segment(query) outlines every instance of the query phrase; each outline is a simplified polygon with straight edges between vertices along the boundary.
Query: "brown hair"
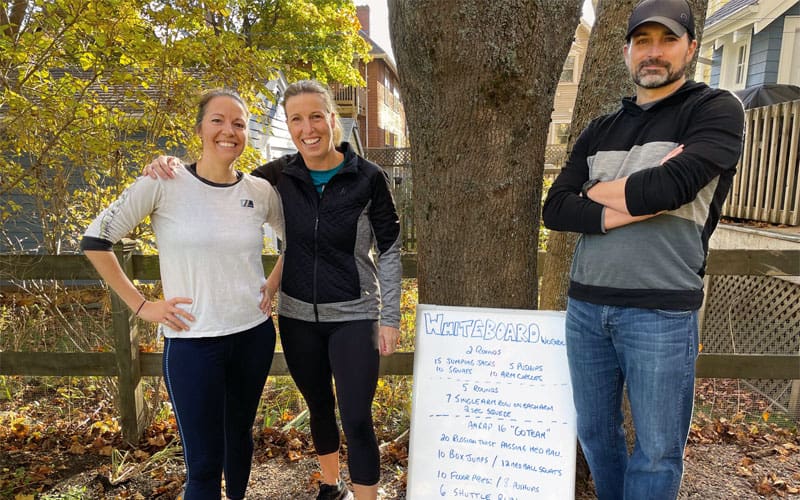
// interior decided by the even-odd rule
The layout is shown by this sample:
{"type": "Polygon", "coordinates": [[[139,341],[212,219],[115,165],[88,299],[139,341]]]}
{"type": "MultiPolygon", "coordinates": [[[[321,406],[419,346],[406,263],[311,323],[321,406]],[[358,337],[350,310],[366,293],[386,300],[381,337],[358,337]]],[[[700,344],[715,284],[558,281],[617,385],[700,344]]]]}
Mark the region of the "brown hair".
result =
{"type": "Polygon", "coordinates": [[[195,125],[195,130],[199,131],[202,121],[206,114],[208,105],[211,100],[217,97],[228,97],[235,100],[241,105],[245,112],[245,120],[249,119],[250,113],[247,105],[239,94],[235,90],[221,88],[223,89],[215,89],[204,92],[198,103],[198,110],[195,125]]]}
{"type": "Polygon", "coordinates": [[[286,103],[292,97],[308,93],[314,93],[320,95],[323,101],[326,111],[334,114],[333,138],[335,145],[339,145],[343,138],[343,130],[332,94],[329,88],[323,84],[315,80],[301,80],[293,83],[288,86],[283,95],[283,103],[284,111],[286,111],[286,103]]]}

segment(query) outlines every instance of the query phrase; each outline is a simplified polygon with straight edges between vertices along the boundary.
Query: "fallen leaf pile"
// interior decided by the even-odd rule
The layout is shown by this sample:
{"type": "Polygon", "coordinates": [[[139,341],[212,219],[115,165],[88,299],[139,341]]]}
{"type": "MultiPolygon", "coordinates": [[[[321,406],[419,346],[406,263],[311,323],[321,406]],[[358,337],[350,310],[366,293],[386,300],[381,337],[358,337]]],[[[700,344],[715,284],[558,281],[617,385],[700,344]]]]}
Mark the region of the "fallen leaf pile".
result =
{"type": "Polygon", "coordinates": [[[785,461],[788,457],[800,453],[800,437],[795,429],[788,429],[772,424],[747,423],[742,413],[730,420],[723,418],[710,419],[702,413],[696,414],[689,433],[689,443],[710,444],[721,442],[735,443],[743,450],[744,456],[736,466],[736,475],[746,478],[758,495],[781,497],[800,494],[800,471],[792,473],[789,477],[781,477],[773,472],[756,478],[753,472],[753,465],[759,460],[769,456],[777,456],[780,461],[785,461]]]}
{"type": "MultiPolygon", "coordinates": [[[[26,380],[27,387],[13,400],[0,400],[0,499],[31,500],[73,476],[90,473],[92,477],[83,483],[93,489],[82,498],[104,498],[104,493],[113,492],[113,499],[173,498],[183,483],[183,459],[174,417],[167,410],[149,426],[140,442],[133,447],[122,440],[118,417],[107,392],[95,387],[88,378],[80,378],[77,386],[45,385],[26,380]],[[148,480],[146,489],[132,483],[144,477],[148,480]]],[[[742,411],[732,417],[710,416],[697,410],[690,431],[688,446],[720,443],[735,444],[742,457],[731,472],[747,480],[755,494],[767,497],[783,497],[800,495],[800,472],[765,472],[754,466],[766,460],[796,460],[800,450],[800,438],[795,427],[778,425],[771,421],[767,405],[762,408],[757,396],[743,395],[737,399],[751,405],[746,417],[742,411]]],[[[314,454],[308,431],[286,426],[296,415],[286,413],[270,428],[257,421],[255,436],[255,461],[261,463],[278,458],[293,463],[314,454]]],[[[380,436],[382,461],[398,471],[397,475],[404,483],[408,460],[408,435],[380,436]]],[[[700,383],[697,396],[705,408],[713,397],[710,387],[700,383]]],[[[308,476],[308,489],[313,490],[320,478],[314,474],[308,476]]]]}

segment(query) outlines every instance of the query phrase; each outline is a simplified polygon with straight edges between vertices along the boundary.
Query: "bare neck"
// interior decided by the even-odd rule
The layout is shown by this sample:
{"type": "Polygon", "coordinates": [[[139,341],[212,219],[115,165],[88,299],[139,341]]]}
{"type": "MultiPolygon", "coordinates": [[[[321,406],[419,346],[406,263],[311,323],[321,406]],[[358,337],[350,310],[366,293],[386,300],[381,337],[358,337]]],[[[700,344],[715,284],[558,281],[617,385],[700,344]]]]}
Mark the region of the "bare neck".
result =
{"type": "Polygon", "coordinates": [[[323,158],[303,158],[307,168],[310,170],[317,170],[321,171],[333,169],[344,160],[344,154],[333,148],[333,150],[323,158]]]}
{"type": "Polygon", "coordinates": [[[201,158],[196,165],[197,175],[208,181],[221,184],[232,183],[237,180],[235,169],[233,167],[233,163],[219,163],[207,160],[201,158]]]}

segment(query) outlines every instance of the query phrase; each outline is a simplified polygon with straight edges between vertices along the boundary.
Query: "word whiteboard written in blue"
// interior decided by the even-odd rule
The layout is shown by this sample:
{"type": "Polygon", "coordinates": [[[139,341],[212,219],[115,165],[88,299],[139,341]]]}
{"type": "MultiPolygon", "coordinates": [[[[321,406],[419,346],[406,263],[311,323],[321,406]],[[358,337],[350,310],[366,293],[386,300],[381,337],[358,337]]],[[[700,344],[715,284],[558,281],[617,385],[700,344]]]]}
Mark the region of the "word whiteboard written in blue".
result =
{"type": "Polygon", "coordinates": [[[467,498],[479,500],[564,499],[574,498],[576,444],[576,420],[565,349],[564,316],[562,312],[451,307],[420,304],[417,308],[417,318],[409,460],[408,498],[467,498]]]}

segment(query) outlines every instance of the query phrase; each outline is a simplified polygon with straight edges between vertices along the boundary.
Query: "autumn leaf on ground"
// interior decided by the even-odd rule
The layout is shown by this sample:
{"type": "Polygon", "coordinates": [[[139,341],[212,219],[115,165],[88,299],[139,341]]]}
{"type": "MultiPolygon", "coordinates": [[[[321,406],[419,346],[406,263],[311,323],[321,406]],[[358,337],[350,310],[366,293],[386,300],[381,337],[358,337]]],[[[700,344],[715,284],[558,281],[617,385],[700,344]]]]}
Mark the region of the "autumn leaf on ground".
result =
{"type": "Polygon", "coordinates": [[[147,437],[147,441],[150,446],[162,447],[166,446],[166,439],[163,433],[160,433],[152,437],[147,437]]]}
{"type": "Polygon", "coordinates": [[[19,439],[24,439],[28,434],[29,430],[29,426],[25,422],[24,418],[20,417],[11,422],[11,428],[13,435],[19,439]]]}
{"type": "Polygon", "coordinates": [[[386,455],[388,459],[394,462],[402,462],[408,460],[408,450],[405,445],[398,443],[391,442],[382,448],[382,453],[386,455]]]}
{"type": "Polygon", "coordinates": [[[71,454],[80,455],[85,454],[86,450],[84,448],[81,444],[77,442],[73,442],[70,447],[67,451],[71,454]]]}
{"type": "Polygon", "coordinates": [[[99,421],[94,422],[91,427],[91,430],[98,433],[102,435],[104,434],[115,433],[120,431],[120,427],[116,419],[112,418],[107,418],[107,419],[99,421]]]}
{"type": "Polygon", "coordinates": [[[756,485],[755,489],[758,494],[765,495],[770,495],[775,493],[775,489],[773,487],[769,478],[763,477],[756,485]]]}
{"type": "Polygon", "coordinates": [[[36,467],[31,470],[31,479],[37,481],[41,481],[45,480],[48,476],[54,472],[54,469],[51,467],[42,465],[36,467]]]}
{"type": "Polygon", "coordinates": [[[322,482],[322,477],[321,473],[322,472],[316,471],[309,475],[308,488],[310,489],[308,490],[315,489],[318,484],[322,482]]]}
{"type": "Polygon", "coordinates": [[[102,438],[98,436],[92,441],[91,446],[93,448],[97,450],[101,449],[108,445],[108,442],[102,438]]]}

